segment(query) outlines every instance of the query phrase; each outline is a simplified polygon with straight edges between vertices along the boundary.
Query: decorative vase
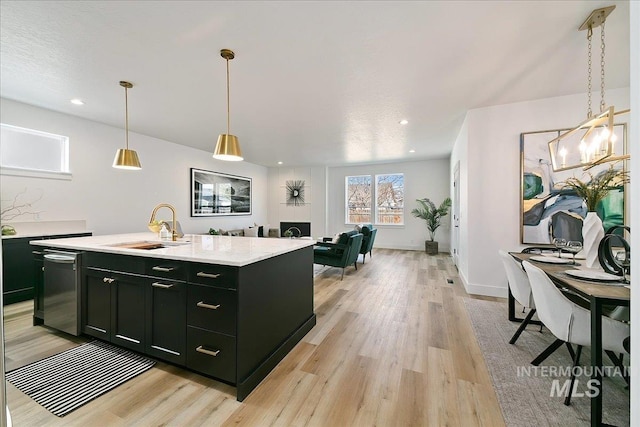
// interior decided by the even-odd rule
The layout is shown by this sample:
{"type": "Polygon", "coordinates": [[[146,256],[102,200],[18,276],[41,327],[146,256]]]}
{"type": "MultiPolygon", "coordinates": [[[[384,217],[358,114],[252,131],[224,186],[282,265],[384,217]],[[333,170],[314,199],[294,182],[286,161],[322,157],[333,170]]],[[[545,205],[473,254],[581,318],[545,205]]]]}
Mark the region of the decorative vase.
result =
{"type": "Polygon", "coordinates": [[[590,268],[596,268],[600,267],[598,255],[598,248],[600,242],[604,236],[604,230],[602,221],[598,216],[596,212],[588,212],[583,221],[582,231],[583,241],[583,252],[586,259],[586,266],[590,268]]]}

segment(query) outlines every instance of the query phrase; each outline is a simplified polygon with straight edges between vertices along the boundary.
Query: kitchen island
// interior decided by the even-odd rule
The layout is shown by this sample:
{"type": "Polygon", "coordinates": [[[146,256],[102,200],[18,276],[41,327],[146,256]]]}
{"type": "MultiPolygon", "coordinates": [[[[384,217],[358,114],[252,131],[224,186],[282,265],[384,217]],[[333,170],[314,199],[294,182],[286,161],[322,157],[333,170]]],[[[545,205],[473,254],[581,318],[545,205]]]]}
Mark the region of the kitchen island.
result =
{"type": "Polygon", "coordinates": [[[316,318],[313,309],[313,240],[196,235],[188,235],[177,241],[160,241],[154,233],[128,234],[34,241],[32,245],[44,247],[44,251],[62,251],[79,252],[80,283],[78,287],[79,329],[82,333],[176,364],[236,386],[238,400],[242,401],[315,324],[316,318]]]}

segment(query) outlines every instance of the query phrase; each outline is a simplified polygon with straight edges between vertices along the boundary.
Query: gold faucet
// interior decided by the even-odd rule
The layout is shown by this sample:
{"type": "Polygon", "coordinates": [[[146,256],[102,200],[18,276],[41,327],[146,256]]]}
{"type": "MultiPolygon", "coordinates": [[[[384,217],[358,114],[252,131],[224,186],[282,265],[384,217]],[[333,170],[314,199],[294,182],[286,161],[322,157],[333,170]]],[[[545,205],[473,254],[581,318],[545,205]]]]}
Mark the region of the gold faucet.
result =
{"type": "Polygon", "coordinates": [[[176,211],[174,207],[169,204],[163,203],[159,204],[153,209],[149,223],[155,222],[155,217],[157,212],[160,208],[165,207],[169,208],[172,212],[172,241],[176,241],[178,236],[177,230],[176,215],[176,211]]]}

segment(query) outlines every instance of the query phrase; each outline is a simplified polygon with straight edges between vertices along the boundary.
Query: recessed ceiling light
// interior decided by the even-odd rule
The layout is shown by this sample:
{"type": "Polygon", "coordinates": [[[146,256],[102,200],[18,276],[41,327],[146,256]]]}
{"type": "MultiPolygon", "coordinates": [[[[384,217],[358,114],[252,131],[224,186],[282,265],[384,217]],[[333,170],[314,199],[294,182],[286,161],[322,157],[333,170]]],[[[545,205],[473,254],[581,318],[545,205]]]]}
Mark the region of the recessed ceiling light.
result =
{"type": "Polygon", "coordinates": [[[415,153],[415,151],[416,150],[413,149],[409,150],[409,153],[415,153]]]}
{"type": "Polygon", "coordinates": [[[73,98],[75,99],[71,99],[70,102],[75,105],[84,105],[84,103],[81,99],[73,98]]]}
{"type": "Polygon", "coordinates": [[[278,165],[282,165],[284,163],[282,161],[278,161],[277,163],[278,165]]]}
{"type": "Polygon", "coordinates": [[[404,125],[408,124],[408,120],[404,119],[403,119],[399,121],[399,124],[404,125]]]}

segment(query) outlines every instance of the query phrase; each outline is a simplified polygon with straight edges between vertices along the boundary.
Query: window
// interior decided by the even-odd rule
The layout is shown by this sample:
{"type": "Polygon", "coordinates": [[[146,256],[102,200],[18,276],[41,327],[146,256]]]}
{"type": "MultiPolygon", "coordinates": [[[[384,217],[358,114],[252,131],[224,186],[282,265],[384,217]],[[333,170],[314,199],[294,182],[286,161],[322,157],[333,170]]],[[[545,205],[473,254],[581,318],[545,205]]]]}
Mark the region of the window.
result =
{"type": "Polygon", "coordinates": [[[1,123],[0,127],[2,144],[0,144],[0,154],[2,174],[34,175],[43,176],[49,174],[69,174],[69,137],[8,125],[1,123]]]}
{"type": "Polygon", "coordinates": [[[376,224],[389,224],[402,225],[404,222],[404,174],[386,174],[384,175],[376,175],[376,224]]]}
{"type": "Polygon", "coordinates": [[[350,224],[369,223],[391,225],[404,225],[404,174],[381,174],[377,175],[346,176],[346,223],[350,224]],[[375,200],[372,196],[372,183],[375,183],[375,200]]]}
{"type": "Polygon", "coordinates": [[[346,177],[346,223],[352,224],[365,223],[371,223],[371,176],[350,176],[346,177]]]}

